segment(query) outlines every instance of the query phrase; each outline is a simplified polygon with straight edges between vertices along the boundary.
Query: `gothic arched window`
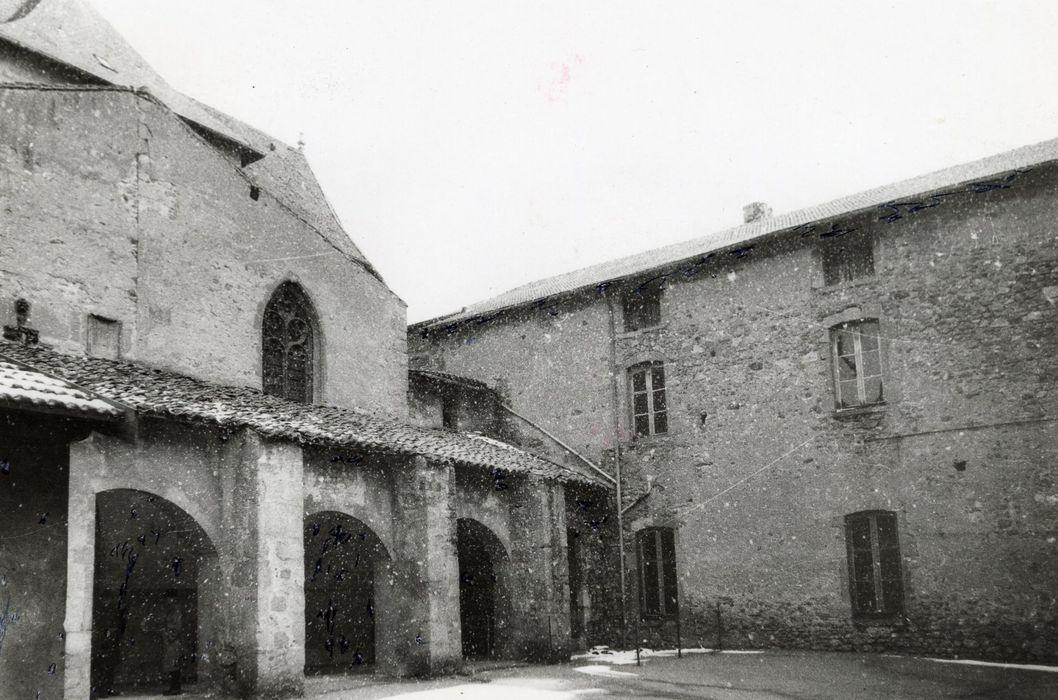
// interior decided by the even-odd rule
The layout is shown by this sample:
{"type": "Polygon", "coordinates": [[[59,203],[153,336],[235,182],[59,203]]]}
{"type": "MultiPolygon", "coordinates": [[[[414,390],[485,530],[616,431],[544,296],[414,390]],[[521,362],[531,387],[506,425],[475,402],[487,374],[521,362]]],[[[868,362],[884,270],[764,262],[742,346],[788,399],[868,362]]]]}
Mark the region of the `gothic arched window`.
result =
{"type": "Polygon", "coordinates": [[[262,326],[262,355],[263,389],[265,393],[298,402],[311,403],[313,399],[316,331],[315,318],[310,301],[300,286],[292,282],[285,282],[276,289],[269,301],[264,314],[262,326]]]}

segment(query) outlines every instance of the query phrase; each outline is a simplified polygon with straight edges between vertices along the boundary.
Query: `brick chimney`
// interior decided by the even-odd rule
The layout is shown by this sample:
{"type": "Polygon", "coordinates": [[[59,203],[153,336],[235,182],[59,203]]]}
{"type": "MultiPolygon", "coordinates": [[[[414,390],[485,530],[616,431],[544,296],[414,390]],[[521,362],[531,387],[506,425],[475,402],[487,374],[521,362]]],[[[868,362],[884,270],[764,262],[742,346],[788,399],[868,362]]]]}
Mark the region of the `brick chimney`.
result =
{"type": "Polygon", "coordinates": [[[746,224],[771,217],[772,213],[770,206],[762,202],[753,202],[743,207],[743,217],[746,224]]]}

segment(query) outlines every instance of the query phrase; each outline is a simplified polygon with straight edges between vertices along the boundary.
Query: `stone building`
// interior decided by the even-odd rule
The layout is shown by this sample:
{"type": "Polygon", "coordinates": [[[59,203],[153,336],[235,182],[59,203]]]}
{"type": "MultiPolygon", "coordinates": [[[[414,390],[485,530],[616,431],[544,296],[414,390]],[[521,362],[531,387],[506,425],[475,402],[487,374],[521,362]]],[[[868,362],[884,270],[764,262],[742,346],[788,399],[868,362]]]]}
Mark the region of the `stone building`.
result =
{"type": "Polygon", "coordinates": [[[173,90],[87,5],[79,0],[0,1],[0,465],[0,688],[4,697],[82,698],[114,691],[163,689],[178,658],[183,682],[243,696],[298,694],[306,674],[374,669],[393,674],[433,673],[458,668],[466,658],[564,659],[571,646],[570,569],[601,555],[612,500],[608,479],[584,466],[538,456],[504,442],[499,418],[448,428],[426,417],[426,392],[409,412],[405,307],[337,222],[301,151],[173,90]],[[586,551],[569,552],[570,532],[593,533],[586,551]]]}
{"type": "Polygon", "coordinates": [[[444,317],[416,324],[409,331],[409,361],[414,368],[452,373],[506,389],[510,407],[619,479],[628,633],[653,644],[795,648],[893,651],[1006,659],[1058,659],[1058,309],[1058,141],[1051,141],[776,217],[759,202],[745,208],[744,223],[727,231],[528,284],[444,317]]]}

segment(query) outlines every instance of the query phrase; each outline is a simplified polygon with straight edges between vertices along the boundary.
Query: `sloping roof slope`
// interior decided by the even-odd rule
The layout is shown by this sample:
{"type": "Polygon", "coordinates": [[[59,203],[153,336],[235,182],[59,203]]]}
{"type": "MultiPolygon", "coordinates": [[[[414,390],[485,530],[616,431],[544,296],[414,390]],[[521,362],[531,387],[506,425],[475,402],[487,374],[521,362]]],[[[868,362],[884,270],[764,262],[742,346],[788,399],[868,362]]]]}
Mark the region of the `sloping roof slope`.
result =
{"type": "Polygon", "coordinates": [[[495,391],[484,382],[474,379],[441,371],[422,369],[413,369],[409,368],[409,374],[413,379],[417,377],[449,384],[457,385],[477,390],[486,391],[495,391]]]}
{"type": "Polygon", "coordinates": [[[322,233],[344,253],[356,258],[378,276],[363,254],[344,230],[327,199],[302,151],[277,143],[276,150],[244,168],[263,189],[271,193],[292,209],[305,221],[322,233]]]}
{"type": "Polygon", "coordinates": [[[5,408],[63,414],[94,418],[115,419],[123,416],[123,410],[69,383],[0,357],[0,407],[5,408]]]}
{"type": "Polygon", "coordinates": [[[27,50],[76,69],[108,84],[145,89],[156,99],[182,118],[263,155],[262,159],[246,169],[262,187],[292,209],[342,251],[366,264],[366,259],[345,231],[327,202],[302,152],[236,119],[181,93],[170,86],[121,36],[108,22],[83,0],[26,0],[19,10],[6,18],[0,16],[0,37],[27,50]]]}
{"type": "Polygon", "coordinates": [[[663,247],[526,284],[469,306],[458,312],[415,324],[414,328],[428,328],[454,324],[556,295],[596,286],[726,249],[739,247],[760,238],[822,221],[871,209],[878,209],[880,219],[895,220],[912,211],[937,205],[937,201],[923,201],[923,195],[961,187],[967,192],[984,191],[1000,186],[1005,176],[1058,159],[1058,139],[1054,139],[848,196],[815,206],[737,226],[714,234],[663,247]]]}
{"type": "Polygon", "coordinates": [[[251,388],[215,385],[171,372],[150,368],[134,363],[62,354],[49,349],[0,341],[0,357],[4,356],[64,379],[145,415],[236,428],[249,428],[267,437],[310,445],[351,447],[370,451],[420,456],[445,462],[526,473],[561,482],[590,482],[585,476],[510,446],[499,446],[478,436],[450,431],[426,429],[346,408],[302,404],[267,395],[251,388]]]}

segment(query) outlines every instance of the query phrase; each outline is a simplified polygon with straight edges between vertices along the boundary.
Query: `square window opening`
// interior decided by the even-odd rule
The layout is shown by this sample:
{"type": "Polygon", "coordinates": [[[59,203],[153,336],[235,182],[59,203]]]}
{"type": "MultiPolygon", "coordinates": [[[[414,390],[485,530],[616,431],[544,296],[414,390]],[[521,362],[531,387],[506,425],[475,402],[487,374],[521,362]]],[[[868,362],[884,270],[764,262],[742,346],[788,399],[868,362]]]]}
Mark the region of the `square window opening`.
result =
{"type": "Polygon", "coordinates": [[[651,284],[641,286],[627,292],[622,299],[624,330],[630,332],[657,326],[661,321],[661,311],[660,307],[661,291],[660,285],[651,284]]]}
{"type": "Polygon", "coordinates": [[[824,282],[827,287],[860,279],[874,274],[874,261],[872,240],[869,234],[861,232],[851,232],[839,237],[823,240],[820,244],[824,282]]]}

